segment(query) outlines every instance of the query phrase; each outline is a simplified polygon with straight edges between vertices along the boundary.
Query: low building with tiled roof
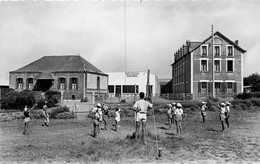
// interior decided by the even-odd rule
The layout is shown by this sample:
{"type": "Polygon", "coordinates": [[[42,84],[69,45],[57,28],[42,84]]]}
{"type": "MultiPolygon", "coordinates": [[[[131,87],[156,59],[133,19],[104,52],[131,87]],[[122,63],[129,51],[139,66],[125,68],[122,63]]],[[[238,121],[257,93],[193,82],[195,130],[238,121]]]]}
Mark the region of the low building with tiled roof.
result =
{"type": "Polygon", "coordinates": [[[88,95],[92,96],[93,92],[98,93],[107,93],[108,81],[108,75],[104,73],[80,56],[78,55],[66,55],[64,56],[45,56],[25,66],[14,71],[11,71],[9,81],[10,88],[13,88],[19,91],[27,89],[32,90],[37,90],[42,91],[53,90],[60,91],[64,93],[64,98],[73,99],[82,99],[88,95]]]}

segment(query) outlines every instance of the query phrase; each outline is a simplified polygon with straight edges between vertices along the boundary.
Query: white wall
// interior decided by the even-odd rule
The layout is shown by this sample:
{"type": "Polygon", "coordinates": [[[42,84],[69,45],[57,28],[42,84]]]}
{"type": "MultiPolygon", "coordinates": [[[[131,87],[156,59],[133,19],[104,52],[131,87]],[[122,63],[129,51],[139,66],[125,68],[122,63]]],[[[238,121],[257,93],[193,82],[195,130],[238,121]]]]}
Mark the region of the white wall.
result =
{"type": "MultiPolygon", "coordinates": [[[[124,73],[126,72],[107,72],[105,73],[109,75],[108,85],[135,85],[135,84],[139,86],[139,92],[143,92],[146,93],[147,75],[147,73],[145,72],[134,72],[133,74],[138,76],[136,77],[129,77],[124,73]]],[[[150,73],[149,79],[150,83],[150,85],[153,85],[153,94],[159,94],[159,89],[158,79],[156,75],[150,73]]]]}
{"type": "Polygon", "coordinates": [[[108,80],[107,79],[108,77],[106,76],[94,74],[87,73],[87,88],[90,89],[97,89],[97,78],[99,75],[100,79],[100,89],[107,89],[107,85],[108,87],[107,82],[108,80]]]}

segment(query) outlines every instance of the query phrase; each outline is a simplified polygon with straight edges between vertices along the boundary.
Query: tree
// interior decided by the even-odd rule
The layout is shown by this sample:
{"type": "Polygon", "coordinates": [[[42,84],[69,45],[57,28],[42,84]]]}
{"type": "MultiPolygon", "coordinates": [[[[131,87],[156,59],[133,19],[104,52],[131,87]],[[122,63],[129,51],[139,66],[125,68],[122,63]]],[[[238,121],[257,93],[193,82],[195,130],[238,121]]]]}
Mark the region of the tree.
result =
{"type": "Polygon", "coordinates": [[[249,76],[244,78],[244,86],[252,86],[252,91],[255,92],[259,92],[260,90],[260,75],[257,73],[252,73],[254,74],[250,75],[249,76]]]}

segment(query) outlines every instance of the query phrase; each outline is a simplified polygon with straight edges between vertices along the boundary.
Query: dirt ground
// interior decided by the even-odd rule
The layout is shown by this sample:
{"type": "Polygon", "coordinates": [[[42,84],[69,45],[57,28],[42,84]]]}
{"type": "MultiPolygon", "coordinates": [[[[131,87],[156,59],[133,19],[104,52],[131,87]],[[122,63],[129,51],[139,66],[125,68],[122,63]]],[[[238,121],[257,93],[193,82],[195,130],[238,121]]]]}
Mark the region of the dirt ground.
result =
{"type": "Polygon", "coordinates": [[[200,113],[186,114],[183,119],[183,134],[179,136],[176,135],[175,127],[169,130],[166,119],[166,115],[155,115],[155,127],[152,115],[148,117],[147,128],[149,134],[147,138],[148,144],[144,145],[139,141],[130,138],[134,130],[134,118],[128,117],[121,120],[118,132],[114,131],[114,118],[108,119],[108,130],[103,130],[103,124],[101,124],[101,132],[98,138],[91,137],[92,131],[92,121],[83,114],[79,115],[76,123],[76,119],[66,120],[51,120],[50,127],[41,127],[43,120],[32,119],[29,129],[30,135],[26,136],[22,134],[23,130],[23,120],[16,120],[9,122],[0,122],[0,159],[1,163],[11,163],[16,162],[21,163],[25,162],[38,163],[47,163],[51,162],[58,163],[70,162],[83,163],[171,163],[214,163],[218,162],[223,163],[256,163],[260,162],[260,111],[254,111],[232,111],[232,115],[230,120],[231,126],[222,132],[217,112],[208,112],[205,124],[201,123],[200,113]],[[158,145],[162,150],[162,159],[156,159],[157,155],[156,134],[158,134],[158,145]]]}

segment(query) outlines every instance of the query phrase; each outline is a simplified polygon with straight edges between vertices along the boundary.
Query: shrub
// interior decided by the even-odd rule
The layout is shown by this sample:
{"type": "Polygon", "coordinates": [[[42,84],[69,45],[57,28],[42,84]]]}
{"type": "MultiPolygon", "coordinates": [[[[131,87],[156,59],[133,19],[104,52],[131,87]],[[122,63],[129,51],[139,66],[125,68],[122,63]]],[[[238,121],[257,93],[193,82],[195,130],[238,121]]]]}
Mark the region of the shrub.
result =
{"type": "Polygon", "coordinates": [[[54,117],[57,119],[70,119],[74,118],[74,116],[72,112],[62,112],[64,113],[59,113],[54,117]]]}
{"type": "Polygon", "coordinates": [[[245,99],[254,98],[260,98],[260,92],[250,92],[248,93],[244,92],[239,94],[235,97],[237,98],[245,100],[245,99]]]}
{"type": "Polygon", "coordinates": [[[260,99],[256,98],[252,98],[251,101],[254,106],[258,106],[259,108],[260,104],[260,99]]]}
{"type": "Polygon", "coordinates": [[[56,118],[56,116],[60,113],[69,112],[70,110],[70,108],[66,106],[60,106],[60,107],[52,109],[50,113],[50,117],[52,118],[56,118]]]}
{"type": "Polygon", "coordinates": [[[240,106],[242,110],[247,110],[248,109],[246,105],[247,104],[241,103],[238,105],[240,106]]]}
{"type": "Polygon", "coordinates": [[[30,112],[30,116],[33,118],[37,119],[41,119],[45,118],[43,112],[44,111],[38,110],[33,110],[30,112]]]}
{"type": "Polygon", "coordinates": [[[32,106],[38,101],[35,101],[41,98],[41,96],[39,92],[32,91],[26,90],[25,90],[21,92],[18,92],[12,89],[8,89],[3,89],[2,96],[1,94],[2,98],[1,104],[3,109],[18,109],[22,110],[26,104],[28,106],[32,106]]]}
{"type": "Polygon", "coordinates": [[[87,96],[85,99],[81,99],[80,103],[81,102],[88,102],[87,96]]]}
{"type": "Polygon", "coordinates": [[[249,108],[253,105],[250,99],[246,100],[244,100],[243,103],[249,108]]]}

